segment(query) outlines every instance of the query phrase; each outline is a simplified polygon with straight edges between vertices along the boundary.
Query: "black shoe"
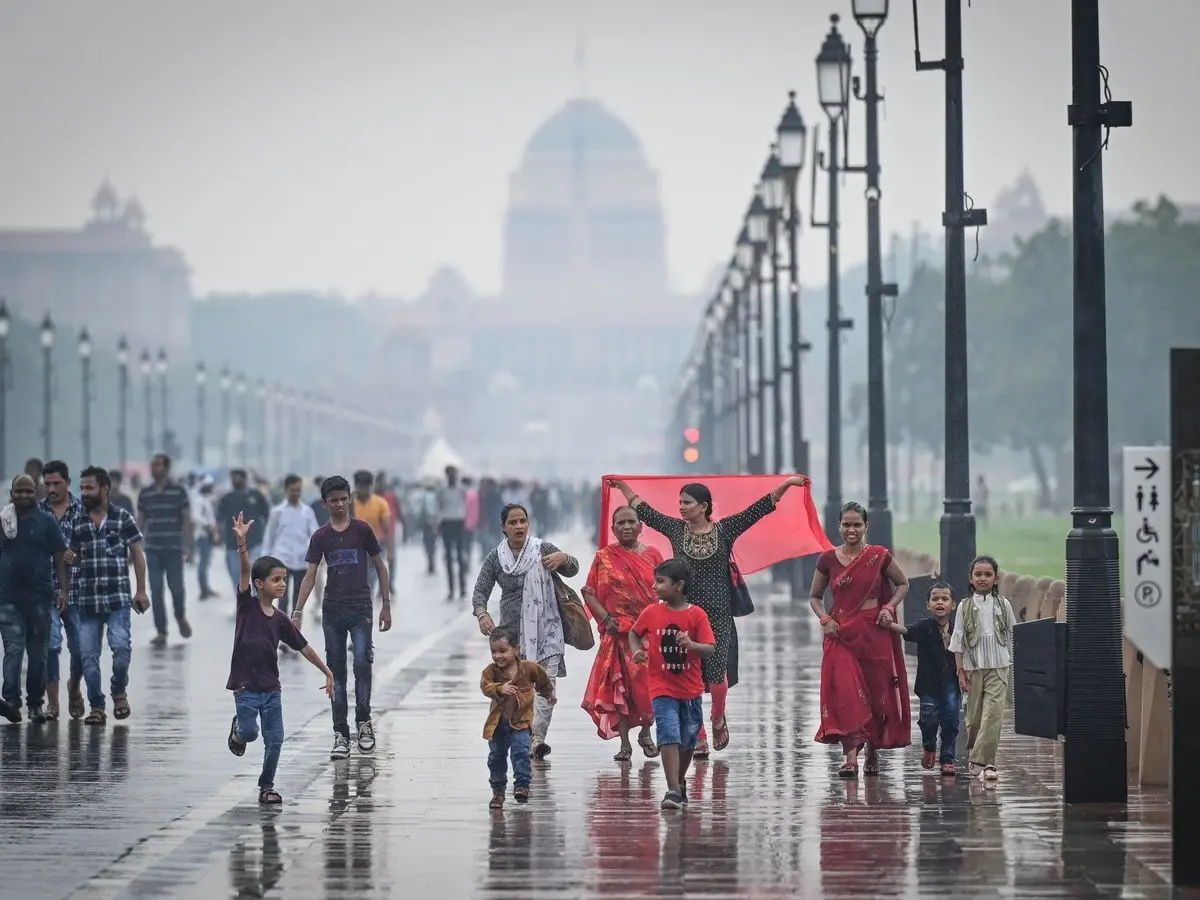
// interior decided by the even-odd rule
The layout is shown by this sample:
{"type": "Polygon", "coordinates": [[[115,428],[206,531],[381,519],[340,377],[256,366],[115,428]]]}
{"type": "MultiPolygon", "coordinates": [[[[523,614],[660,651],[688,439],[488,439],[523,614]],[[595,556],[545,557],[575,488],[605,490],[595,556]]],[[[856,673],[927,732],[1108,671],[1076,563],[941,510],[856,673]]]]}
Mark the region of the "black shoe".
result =
{"type": "Polygon", "coordinates": [[[40,724],[45,723],[47,719],[44,708],[41,704],[35,706],[31,706],[28,710],[28,715],[31,722],[40,724]]]}
{"type": "Polygon", "coordinates": [[[686,784],[681,784],[680,788],[679,793],[682,799],[682,805],[686,807],[689,802],[686,786],[686,784]]]}
{"type": "Polygon", "coordinates": [[[535,761],[543,761],[551,752],[551,746],[543,741],[536,744],[533,749],[532,756],[535,761]]]}
{"type": "Polygon", "coordinates": [[[671,790],[666,793],[661,803],[661,808],[665,810],[674,810],[681,809],[684,804],[684,800],[682,794],[678,791],[671,790]]]}

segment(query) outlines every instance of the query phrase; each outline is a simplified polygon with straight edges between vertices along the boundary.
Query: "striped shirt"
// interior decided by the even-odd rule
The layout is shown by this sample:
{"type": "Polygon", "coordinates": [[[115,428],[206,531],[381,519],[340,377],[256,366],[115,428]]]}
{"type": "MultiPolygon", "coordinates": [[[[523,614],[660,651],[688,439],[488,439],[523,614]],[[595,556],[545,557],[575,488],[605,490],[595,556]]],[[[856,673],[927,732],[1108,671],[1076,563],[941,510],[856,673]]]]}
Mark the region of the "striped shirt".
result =
{"type": "Polygon", "coordinates": [[[174,481],[168,481],[161,489],[152,484],[142,489],[138,498],[138,515],[144,518],[145,524],[144,545],[147,550],[171,550],[182,551],[184,547],[184,524],[190,512],[191,499],[185,487],[174,481]]]}

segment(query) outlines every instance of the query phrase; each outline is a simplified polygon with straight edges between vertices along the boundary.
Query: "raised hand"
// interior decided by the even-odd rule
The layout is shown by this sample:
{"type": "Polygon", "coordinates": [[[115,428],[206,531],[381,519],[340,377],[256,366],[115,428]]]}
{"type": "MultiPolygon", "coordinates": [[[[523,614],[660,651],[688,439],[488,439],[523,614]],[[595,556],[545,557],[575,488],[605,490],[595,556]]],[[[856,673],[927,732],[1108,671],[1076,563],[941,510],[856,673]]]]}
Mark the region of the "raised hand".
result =
{"type": "Polygon", "coordinates": [[[232,528],[239,542],[244,543],[249,532],[256,520],[252,519],[248,522],[244,521],[244,512],[239,512],[237,516],[233,521],[232,528]]]}

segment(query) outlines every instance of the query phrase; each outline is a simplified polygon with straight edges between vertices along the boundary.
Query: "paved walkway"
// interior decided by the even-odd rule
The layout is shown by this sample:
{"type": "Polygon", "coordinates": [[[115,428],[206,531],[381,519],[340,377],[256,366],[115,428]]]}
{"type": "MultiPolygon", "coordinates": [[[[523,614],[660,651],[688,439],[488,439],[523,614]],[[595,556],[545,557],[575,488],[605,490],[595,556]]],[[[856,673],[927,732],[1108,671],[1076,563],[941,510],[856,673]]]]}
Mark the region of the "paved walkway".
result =
{"type": "MultiPolygon", "coordinates": [[[[919,766],[919,747],[885,755],[882,777],[848,784],[833,777],[838,752],[811,742],[818,716],[819,641],[810,616],[756,588],[760,612],[741,624],[743,682],[730,694],[731,747],[691,774],[689,810],[663,814],[657,806],[665,787],[658,761],[618,765],[579,707],[590,655],[571,652],[551,735],[553,755],[535,770],[533,802],[491,813],[481,728],[488,704],[477,689],[487,647],[458,605],[444,603],[441,582],[410,575],[401,594],[397,631],[378,640],[376,702],[379,748],[375,758],[330,764],[327,707],[303,661],[286,677],[289,730],[278,786],[288,800],[282,809],[262,812],[254,801],[259,747],[238,761],[223,748],[229,705],[220,688],[228,652],[229,609],[218,601],[197,613],[194,643],[154,659],[144,647],[152,629],[143,622],[135,652],[135,716],[127,726],[97,732],[62,722],[44,735],[28,726],[0,729],[0,837],[6,844],[3,895],[53,898],[271,897],[283,900],[420,896],[435,898],[730,897],[1167,897],[1168,814],[1162,796],[1135,795],[1128,809],[1063,814],[1058,751],[1053,744],[1005,736],[999,786],[926,774],[919,766]],[[312,680],[310,698],[298,686],[312,680]]],[[[419,571],[416,554],[406,554],[403,572],[419,571]]]]}

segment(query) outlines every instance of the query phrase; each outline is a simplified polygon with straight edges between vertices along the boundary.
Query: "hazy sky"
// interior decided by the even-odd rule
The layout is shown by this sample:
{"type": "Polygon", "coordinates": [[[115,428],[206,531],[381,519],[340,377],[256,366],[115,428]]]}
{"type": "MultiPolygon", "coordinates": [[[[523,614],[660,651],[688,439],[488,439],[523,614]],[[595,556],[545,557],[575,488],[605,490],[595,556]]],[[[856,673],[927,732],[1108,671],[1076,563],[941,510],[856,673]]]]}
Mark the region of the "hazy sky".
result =
{"type": "MultiPolygon", "coordinates": [[[[825,120],[816,102],[814,62],[832,10],[843,14],[843,29],[860,59],[861,34],[850,18],[850,2],[671,0],[438,0],[254,0],[1,0],[0,5],[0,228],[80,225],[100,178],[109,174],[120,192],[137,191],[156,239],[183,249],[194,269],[196,290],[303,288],[416,294],[439,264],[454,264],[481,290],[498,288],[507,180],[534,128],[577,92],[577,37],[586,35],[586,89],[634,128],[661,177],[671,279],[680,289],[696,290],[712,265],[726,259],[790,88],[795,88],[809,126],[825,120]]],[[[1068,0],[975,0],[965,16],[967,186],[981,206],[1028,165],[1054,211],[1070,209],[1070,45],[1068,0]]],[[[1186,102],[1198,29],[1195,0],[1101,0],[1103,56],[1116,98],[1134,101],[1134,129],[1115,131],[1104,163],[1109,209],[1160,191],[1182,200],[1200,199],[1186,102]]],[[[881,83],[887,98],[882,129],[885,228],[907,231],[913,220],[939,228],[942,201],[943,77],[914,71],[911,4],[898,0],[881,34],[881,83]]],[[[844,253],[851,262],[863,256],[861,181],[846,185],[844,253]]],[[[943,2],[920,0],[923,53],[941,57],[943,2]]],[[[804,237],[808,281],[821,281],[823,236],[804,237]]],[[[862,116],[857,110],[851,141],[861,158],[862,116]]]]}

